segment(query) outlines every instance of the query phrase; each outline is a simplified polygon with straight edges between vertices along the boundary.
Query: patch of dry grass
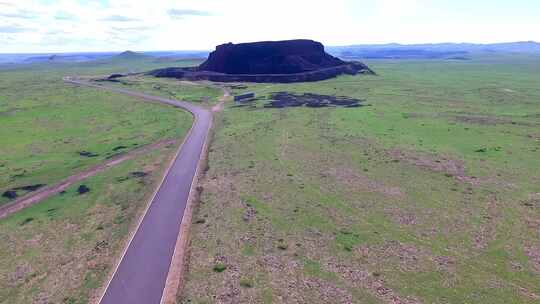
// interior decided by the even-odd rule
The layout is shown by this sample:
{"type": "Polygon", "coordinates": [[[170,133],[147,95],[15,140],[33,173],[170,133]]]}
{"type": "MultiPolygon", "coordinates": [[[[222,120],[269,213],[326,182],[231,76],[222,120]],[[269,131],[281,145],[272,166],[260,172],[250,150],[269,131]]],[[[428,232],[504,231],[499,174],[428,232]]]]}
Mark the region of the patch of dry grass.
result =
{"type": "Polygon", "coordinates": [[[528,114],[538,106],[539,94],[529,79],[539,76],[528,70],[517,71],[506,62],[488,67],[513,73],[484,73],[482,63],[468,63],[409,62],[374,65],[379,77],[345,77],[313,84],[251,85],[244,90],[255,91],[262,100],[249,107],[226,106],[211,147],[207,176],[203,182],[201,201],[194,215],[190,261],[185,288],[178,298],[178,303],[527,303],[538,302],[540,278],[534,270],[540,239],[536,198],[540,177],[534,169],[539,163],[534,154],[538,144],[531,136],[538,119],[528,114]],[[263,109],[265,96],[276,91],[286,91],[344,95],[366,100],[373,106],[350,109],[311,109],[305,108],[263,109]],[[449,113],[481,113],[494,119],[511,116],[521,124],[478,124],[449,118],[449,113]],[[502,103],[493,91],[476,90],[484,85],[476,79],[489,79],[506,87],[518,86],[524,100],[504,95],[502,103]],[[219,273],[213,270],[218,263],[226,268],[219,273]],[[416,116],[404,115],[412,111],[420,113],[416,116]],[[246,277],[252,284],[246,288],[246,277]]]}

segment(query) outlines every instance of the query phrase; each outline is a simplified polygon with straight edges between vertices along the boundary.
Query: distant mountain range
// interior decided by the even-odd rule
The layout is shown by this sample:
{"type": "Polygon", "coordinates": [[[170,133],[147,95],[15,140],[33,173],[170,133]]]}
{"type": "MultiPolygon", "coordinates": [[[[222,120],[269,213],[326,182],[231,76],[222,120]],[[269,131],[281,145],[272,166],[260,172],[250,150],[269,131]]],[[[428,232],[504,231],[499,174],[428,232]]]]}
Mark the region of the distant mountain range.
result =
{"type": "Polygon", "coordinates": [[[42,63],[63,63],[86,62],[95,60],[112,59],[139,59],[151,57],[161,60],[166,60],[171,61],[188,58],[206,58],[210,52],[206,51],[162,51],[140,52],[126,51],[121,53],[117,52],[92,52],[87,53],[83,52],[79,53],[52,53],[30,54],[0,54],[0,64],[19,64],[42,63]]]}
{"type": "MultiPolygon", "coordinates": [[[[540,43],[532,41],[521,42],[486,44],[458,43],[416,44],[375,44],[340,46],[327,46],[324,50],[333,55],[345,59],[445,59],[466,60],[473,54],[500,54],[509,53],[532,54],[540,54],[540,43]]],[[[127,51],[122,53],[118,52],[84,53],[53,53],[31,54],[0,54],[0,64],[48,63],[85,62],[95,60],[112,58],[116,57],[132,59],[147,56],[155,57],[156,60],[171,61],[188,58],[206,58],[210,51],[169,51],[135,52],[127,51]]]]}
{"type": "Polygon", "coordinates": [[[343,58],[387,59],[436,59],[440,58],[453,59],[468,59],[468,55],[483,53],[510,53],[533,54],[540,54],[540,43],[530,41],[525,42],[500,43],[490,44],[454,43],[424,44],[394,44],[363,45],[335,46],[327,47],[326,50],[335,56],[343,58]]]}

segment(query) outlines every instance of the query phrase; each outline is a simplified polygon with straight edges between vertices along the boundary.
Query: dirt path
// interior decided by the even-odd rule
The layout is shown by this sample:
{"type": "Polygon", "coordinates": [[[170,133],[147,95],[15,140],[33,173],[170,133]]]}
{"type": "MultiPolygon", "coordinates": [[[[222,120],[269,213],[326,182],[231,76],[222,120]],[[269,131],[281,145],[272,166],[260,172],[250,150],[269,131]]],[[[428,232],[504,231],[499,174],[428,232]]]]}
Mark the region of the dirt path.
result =
{"type": "Polygon", "coordinates": [[[220,98],[218,103],[212,107],[211,111],[215,113],[217,112],[221,112],[223,109],[224,108],[224,104],[231,95],[229,90],[228,89],[223,87],[222,89],[223,91],[223,96],[221,97],[220,98]]]}
{"type": "Polygon", "coordinates": [[[45,187],[19,198],[12,202],[0,207],[0,219],[8,216],[13,213],[38,203],[45,199],[66,189],[73,184],[115,166],[140,155],[145,154],[167,145],[171,145],[177,142],[175,139],[169,139],[167,140],[162,140],[152,144],[146,145],[125,153],[123,153],[104,162],[91,167],[79,173],[68,177],[54,185],[45,187]]]}

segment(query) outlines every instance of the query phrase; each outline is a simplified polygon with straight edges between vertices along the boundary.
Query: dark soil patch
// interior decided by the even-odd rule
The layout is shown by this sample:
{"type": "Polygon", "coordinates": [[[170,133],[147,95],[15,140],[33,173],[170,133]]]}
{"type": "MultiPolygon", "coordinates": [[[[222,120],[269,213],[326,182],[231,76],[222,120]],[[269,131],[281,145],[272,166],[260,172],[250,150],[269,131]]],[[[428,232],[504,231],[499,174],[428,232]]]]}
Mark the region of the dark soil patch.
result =
{"type": "Polygon", "coordinates": [[[98,242],[97,242],[93,250],[94,252],[98,253],[103,251],[109,247],[109,243],[107,241],[103,240],[98,242]]]}
{"type": "Polygon", "coordinates": [[[46,185],[44,184],[33,184],[35,185],[31,185],[14,188],[11,190],[15,190],[17,191],[19,190],[31,192],[32,191],[36,191],[46,185]]]}
{"type": "Polygon", "coordinates": [[[118,182],[123,182],[129,180],[130,178],[126,176],[120,176],[122,177],[117,177],[115,180],[118,182]]]}
{"type": "Polygon", "coordinates": [[[116,151],[128,148],[127,146],[118,146],[116,147],[111,150],[116,151]]]}
{"type": "Polygon", "coordinates": [[[31,217],[30,217],[28,218],[27,218],[20,223],[20,226],[23,226],[33,221],[35,219],[31,217]]]}
{"type": "Polygon", "coordinates": [[[9,191],[6,191],[2,194],[2,198],[3,197],[10,199],[15,199],[17,196],[17,192],[12,190],[7,190],[9,191]]]}
{"type": "Polygon", "coordinates": [[[85,185],[80,185],[77,190],[77,192],[81,195],[86,193],[90,191],[90,188],[85,185]]]}
{"type": "Polygon", "coordinates": [[[100,155],[98,154],[97,154],[87,151],[82,151],[78,152],[79,154],[80,155],[86,157],[96,157],[100,155]]]}
{"type": "Polygon", "coordinates": [[[107,156],[106,159],[111,159],[120,155],[125,154],[125,152],[120,152],[116,153],[113,153],[107,156]]]}
{"type": "Polygon", "coordinates": [[[136,172],[132,172],[127,176],[117,177],[116,180],[118,182],[123,182],[128,180],[132,178],[142,178],[148,175],[148,173],[140,171],[134,171],[136,172]]]}
{"type": "Polygon", "coordinates": [[[362,106],[361,100],[348,97],[340,96],[321,95],[309,93],[305,93],[301,95],[297,95],[289,92],[277,92],[270,95],[271,101],[264,105],[265,108],[274,108],[297,107],[305,106],[314,108],[327,107],[357,107],[362,106]]]}
{"type": "Polygon", "coordinates": [[[248,87],[244,85],[229,85],[226,87],[233,89],[247,89],[248,87]]]}
{"type": "Polygon", "coordinates": [[[126,76],[122,74],[113,74],[108,77],[109,80],[119,78],[126,76]]]}
{"type": "Polygon", "coordinates": [[[31,192],[35,191],[44,186],[46,185],[44,184],[33,184],[35,185],[30,185],[26,186],[16,187],[8,190],[3,193],[2,196],[3,197],[10,199],[14,199],[18,197],[18,191],[22,191],[31,192]]]}
{"type": "Polygon", "coordinates": [[[129,174],[131,177],[138,178],[144,177],[148,175],[148,173],[140,171],[134,171],[136,172],[132,172],[129,174]]]}

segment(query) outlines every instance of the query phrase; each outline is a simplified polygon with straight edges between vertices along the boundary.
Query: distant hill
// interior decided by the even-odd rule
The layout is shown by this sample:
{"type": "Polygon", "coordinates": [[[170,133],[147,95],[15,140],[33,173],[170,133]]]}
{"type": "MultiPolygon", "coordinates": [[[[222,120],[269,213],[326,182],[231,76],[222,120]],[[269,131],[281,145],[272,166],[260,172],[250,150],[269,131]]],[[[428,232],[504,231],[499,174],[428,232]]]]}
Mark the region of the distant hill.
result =
{"type": "Polygon", "coordinates": [[[94,60],[109,57],[113,55],[113,53],[67,53],[65,54],[33,54],[23,55],[25,54],[17,55],[18,54],[10,55],[6,55],[0,54],[0,63],[54,63],[77,62],[82,62],[94,60]]]}
{"type": "MultiPolygon", "coordinates": [[[[345,59],[379,59],[383,58],[398,59],[447,59],[464,60],[475,54],[487,53],[502,54],[540,54],[540,43],[532,41],[486,44],[460,43],[418,44],[373,44],[325,47],[326,51],[330,54],[345,59]]],[[[172,61],[193,58],[206,58],[210,51],[200,50],[198,51],[160,51],[140,52],[126,51],[121,53],[107,52],[51,53],[23,54],[0,54],[0,65],[13,64],[52,63],[84,62],[116,58],[137,59],[152,57],[160,61],[172,61]]]]}
{"type": "Polygon", "coordinates": [[[133,51],[128,50],[126,51],[125,51],[112,57],[112,59],[122,59],[126,60],[141,59],[145,59],[151,57],[142,53],[135,52],[133,51]]]}
{"type": "Polygon", "coordinates": [[[59,63],[82,62],[88,62],[98,60],[108,60],[116,58],[122,60],[155,58],[155,60],[161,60],[160,57],[166,57],[166,60],[182,60],[196,58],[207,58],[209,51],[160,51],[140,52],[126,51],[121,53],[115,52],[99,52],[77,53],[46,53],[24,54],[0,54],[0,65],[11,64],[23,64],[46,63],[59,63]]]}
{"type": "Polygon", "coordinates": [[[540,54],[540,43],[529,41],[524,42],[501,43],[489,44],[455,43],[425,44],[399,44],[357,45],[328,47],[327,51],[336,56],[344,58],[388,59],[466,59],[468,55],[483,53],[509,53],[532,54],[540,54]]]}

